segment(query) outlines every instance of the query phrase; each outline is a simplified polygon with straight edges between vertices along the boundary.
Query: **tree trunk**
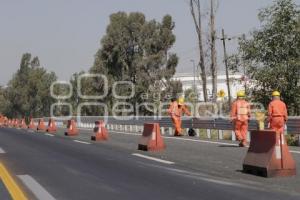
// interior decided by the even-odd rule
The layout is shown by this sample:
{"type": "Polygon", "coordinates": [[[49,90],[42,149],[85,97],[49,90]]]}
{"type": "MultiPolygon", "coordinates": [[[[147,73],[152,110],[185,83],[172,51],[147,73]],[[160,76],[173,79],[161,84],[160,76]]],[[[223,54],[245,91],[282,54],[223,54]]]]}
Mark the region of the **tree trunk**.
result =
{"type": "Polygon", "coordinates": [[[210,20],[211,38],[211,66],[212,84],[212,98],[213,102],[216,102],[217,98],[217,67],[216,50],[216,46],[215,44],[216,40],[215,21],[214,1],[212,0],[211,1],[211,11],[210,20]]]}
{"type": "Polygon", "coordinates": [[[199,54],[200,59],[199,63],[201,72],[201,76],[203,92],[203,97],[205,102],[208,102],[207,87],[206,72],[204,60],[204,54],[202,36],[201,15],[201,11],[200,0],[190,0],[190,4],[191,14],[193,18],[197,34],[198,38],[199,54]],[[195,9],[194,9],[196,6],[197,18],[196,16],[195,9]]]}

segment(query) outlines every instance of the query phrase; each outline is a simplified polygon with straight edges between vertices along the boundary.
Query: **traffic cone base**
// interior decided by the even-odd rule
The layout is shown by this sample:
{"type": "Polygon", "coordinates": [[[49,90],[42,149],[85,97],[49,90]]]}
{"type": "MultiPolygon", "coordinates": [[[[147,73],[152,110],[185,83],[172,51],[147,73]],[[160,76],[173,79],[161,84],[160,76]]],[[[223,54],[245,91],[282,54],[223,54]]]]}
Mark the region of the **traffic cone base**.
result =
{"type": "Polygon", "coordinates": [[[295,162],[290,152],[284,136],[285,135],[269,130],[263,131],[251,131],[251,140],[249,149],[244,161],[243,166],[243,170],[245,173],[249,173],[264,177],[285,176],[291,176],[296,175],[296,167],[295,162]]]}
{"type": "Polygon", "coordinates": [[[39,119],[38,125],[36,130],[38,131],[42,131],[45,132],[46,131],[46,127],[45,124],[44,119],[39,119]]]}
{"type": "Polygon", "coordinates": [[[27,129],[27,127],[24,117],[21,122],[20,128],[23,129],[27,129]]]}
{"type": "Polygon", "coordinates": [[[66,136],[75,136],[79,134],[79,132],[76,126],[76,124],[75,120],[68,120],[67,131],[65,133],[66,136]]]}
{"type": "Polygon", "coordinates": [[[165,145],[162,137],[160,131],[160,127],[158,123],[145,123],[144,126],[144,130],[141,138],[138,145],[138,150],[149,151],[159,151],[165,149],[165,145]]]}
{"type": "Polygon", "coordinates": [[[28,126],[28,129],[35,130],[36,130],[36,127],[34,123],[34,119],[33,121],[32,117],[28,126]]]}
{"type": "Polygon", "coordinates": [[[48,126],[48,127],[46,131],[49,133],[56,133],[57,129],[55,121],[53,119],[49,119],[48,126]]]}
{"type": "Polygon", "coordinates": [[[96,134],[93,136],[91,136],[91,140],[95,141],[99,141],[108,140],[108,132],[103,121],[96,121],[95,124],[94,133],[96,134]]]}

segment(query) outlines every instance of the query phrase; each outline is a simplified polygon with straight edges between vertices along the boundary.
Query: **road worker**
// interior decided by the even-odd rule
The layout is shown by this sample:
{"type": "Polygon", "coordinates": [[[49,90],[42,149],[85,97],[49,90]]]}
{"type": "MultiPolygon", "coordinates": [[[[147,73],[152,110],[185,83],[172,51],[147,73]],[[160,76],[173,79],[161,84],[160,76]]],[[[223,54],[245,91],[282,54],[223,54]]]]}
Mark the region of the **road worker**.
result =
{"type": "Polygon", "coordinates": [[[234,129],[237,140],[240,142],[239,145],[241,147],[248,147],[247,138],[248,126],[248,122],[250,119],[250,115],[251,113],[250,108],[250,104],[245,100],[246,94],[245,96],[245,91],[238,91],[237,94],[237,99],[232,103],[231,112],[231,120],[234,124],[234,129]]]}
{"type": "Polygon", "coordinates": [[[176,101],[176,99],[172,99],[172,101],[169,108],[168,112],[171,117],[173,123],[175,128],[175,131],[174,136],[183,136],[182,131],[182,127],[181,129],[182,122],[181,117],[184,113],[185,114],[189,116],[191,115],[191,114],[184,103],[184,99],[185,98],[181,97],[176,101]]]}
{"type": "Polygon", "coordinates": [[[284,131],[284,127],[288,117],[287,113],[287,109],[286,104],[282,101],[280,99],[280,92],[276,91],[275,90],[272,94],[272,99],[273,99],[270,103],[268,107],[268,118],[269,124],[271,129],[275,130],[277,132],[283,133],[284,131]]]}

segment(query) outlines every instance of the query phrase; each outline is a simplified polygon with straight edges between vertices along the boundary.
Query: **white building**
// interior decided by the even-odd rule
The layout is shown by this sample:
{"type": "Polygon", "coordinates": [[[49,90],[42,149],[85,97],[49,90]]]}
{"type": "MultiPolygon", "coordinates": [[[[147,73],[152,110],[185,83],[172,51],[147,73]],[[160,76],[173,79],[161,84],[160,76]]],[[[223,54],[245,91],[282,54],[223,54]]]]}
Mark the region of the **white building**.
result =
{"type": "MultiPolygon", "coordinates": [[[[203,96],[203,92],[202,85],[201,77],[197,76],[194,78],[193,74],[189,73],[177,73],[173,78],[173,80],[177,80],[181,81],[183,87],[183,91],[193,88],[194,82],[195,79],[195,84],[197,89],[199,100],[199,101],[203,101],[204,100],[203,96]]],[[[230,82],[230,88],[231,96],[235,98],[238,90],[243,90],[244,88],[244,83],[242,80],[243,75],[231,75],[229,76],[230,82]]],[[[217,80],[217,91],[223,90],[225,93],[225,98],[228,97],[228,93],[226,81],[226,75],[218,75],[217,80]]],[[[208,76],[207,79],[207,92],[210,99],[212,96],[212,78],[208,76]]]]}

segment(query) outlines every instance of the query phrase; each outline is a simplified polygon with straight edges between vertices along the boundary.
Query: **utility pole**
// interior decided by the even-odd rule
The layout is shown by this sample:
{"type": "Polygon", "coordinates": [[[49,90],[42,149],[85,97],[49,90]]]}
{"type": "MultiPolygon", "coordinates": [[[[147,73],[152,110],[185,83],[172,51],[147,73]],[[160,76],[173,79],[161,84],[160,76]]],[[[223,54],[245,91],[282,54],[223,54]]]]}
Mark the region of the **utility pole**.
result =
{"type": "Polygon", "coordinates": [[[223,41],[224,57],[225,68],[226,74],[226,81],[228,93],[228,99],[229,109],[231,105],[231,99],[230,84],[229,76],[228,61],[226,49],[226,39],[229,40],[231,40],[231,38],[226,38],[225,36],[224,29],[222,29],[222,36],[221,40],[223,41]]]}

